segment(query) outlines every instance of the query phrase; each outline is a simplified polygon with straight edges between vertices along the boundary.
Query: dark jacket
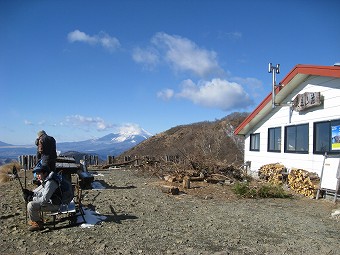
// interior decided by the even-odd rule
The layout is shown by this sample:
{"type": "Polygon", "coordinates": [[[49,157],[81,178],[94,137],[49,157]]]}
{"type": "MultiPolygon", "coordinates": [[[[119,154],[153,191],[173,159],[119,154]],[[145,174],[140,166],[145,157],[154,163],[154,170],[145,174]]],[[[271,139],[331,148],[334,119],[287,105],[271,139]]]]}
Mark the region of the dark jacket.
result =
{"type": "Polygon", "coordinates": [[[39,137],[38,146],[38,150],[41,155],[49,156],[50,161],[51,160],[55,160],[57,158],[56,147],[56,143],[55,139],[51,136],[45,135],[45,134],[39,137]]]}
{"type": "Polygon", "coordinates": [[[45,134],[42,134],[38,139],[38,154],[36,155],[40,156],[43,165],[47,165],[51,171],[56,172],[56,160],[57,156],[56,149],[56,142],[54,138],[45,134]]]}

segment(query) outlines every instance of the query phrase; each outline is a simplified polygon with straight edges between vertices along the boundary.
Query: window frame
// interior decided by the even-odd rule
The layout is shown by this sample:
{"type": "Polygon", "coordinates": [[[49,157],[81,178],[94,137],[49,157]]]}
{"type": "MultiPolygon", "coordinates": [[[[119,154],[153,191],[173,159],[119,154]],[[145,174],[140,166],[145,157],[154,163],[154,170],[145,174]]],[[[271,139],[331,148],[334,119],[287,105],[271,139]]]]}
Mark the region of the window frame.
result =
{"type": "Polygon", "coordinates": [[[309,152],[309,123],[305,123],[305,124],[292,125],[284,127],[284,152],[287,153],[291,153],[308,154],[309,152]],[[305,144],[306,148],[306,150],[299,150],[297,149],[299,140],[301,138],[306,138],[306,139],[303,143],[307,142],[307,144],[305,144]],[[291,140],[294,140],[294,150],[288,148],[288,144],[289,146],[291,140]],[[293,132],[294,137],[290,137],[291,130],[295,132],[293,132]],[[300,128],[304,128],[303,130],[299,130],[300,128]]]}
{"type": "Polygon", "coordinates": [[[270,152],[281,152],[282,139],[281,134],[281,130],[282,130],[281,126],[279,127],[268,128],[267,151],[270,152]],[[273,142],[274,148],[271,148],[272,143],[271,138],[271,133],[272,129],[274,132],[274,140],[273,142]],[[277,150],[275,145],[278,145],[279,149],[278,148],[277,150]],[[279,137],[276,136],[279,135],[279,137]],[[280,132],[277,132],[278,131],[280,132]]]}
{"type": "Polygon", "coordinates": [[[260,133],[252,133],[254,134],[250,134],[250,145],[249,150],[252,151],[260,151],[260,133]],[[254,141],[253,139],[254,137],[254,141]]]}
{"type": "Polygon", "coordinates": [[[324,155],[326,151],[327,153],[328,154],[339,154],[340,150],[333,150],[332,147],[332,126],[340,126],[340,119],[333,119],[335,120],[331,120],[316,122],[313,123],[313,154],[320,154],[324,155]],[[326,140],[324,139],[328,140],[324,150],[321,150],[317,149],[319,143],[323,140],[326,140]],[[326,131],[326,135],[323,130],[319,130],[322,128],[322,125],[325,125],[326,131]],[[320,138],[319,141],[318,140],[317,142],[318,138],[320,138]]]}

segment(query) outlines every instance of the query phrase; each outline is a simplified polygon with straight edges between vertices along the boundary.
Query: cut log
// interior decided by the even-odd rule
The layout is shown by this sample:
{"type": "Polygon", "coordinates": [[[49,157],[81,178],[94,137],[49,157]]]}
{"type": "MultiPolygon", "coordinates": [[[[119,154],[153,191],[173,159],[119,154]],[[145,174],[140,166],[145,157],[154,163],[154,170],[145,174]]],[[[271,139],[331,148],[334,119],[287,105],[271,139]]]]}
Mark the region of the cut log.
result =
{"type": "Polygon", "coordinates": [[[178,187],[170,186],[161,186],[161,191],[164,193],[172,194],[173,195],[177,195],[179,194],[179,190],[178,187]]]}
{"type": "Polygon", "coordinates": [[[206,178],[206,182],[214,184],[222,182],[224,182],[224,180],[221,180],[213,178],[206,178]]]}
{"type": "Polygon", "coordinates": [[[195,177],[191,176],[190,179],[190,181],[204,181],[204,175],[203,177],[199,176],[195,177]]]}

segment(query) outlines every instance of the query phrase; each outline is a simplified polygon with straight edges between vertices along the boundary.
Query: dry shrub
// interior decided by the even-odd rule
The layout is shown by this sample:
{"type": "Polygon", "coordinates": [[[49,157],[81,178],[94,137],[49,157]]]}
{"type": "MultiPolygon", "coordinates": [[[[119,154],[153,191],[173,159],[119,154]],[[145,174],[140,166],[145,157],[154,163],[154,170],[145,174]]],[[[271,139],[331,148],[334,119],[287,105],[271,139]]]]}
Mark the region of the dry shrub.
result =
{"type": "Polygon", "coordinates": [[[12,177],[11,176],[13,170],[13,166],[14,168],[15,166],[18,171],[21,167],[19,163],[17,162],[13,162],[0,166],[0,183],[4,183],[10,181],[12,177]]]}
{"type": "Polygon", "coordinates": [[[0,173],[0,184],[3,183],[7,182],[11,179],[9,175],[8,174],[0,173]]]}

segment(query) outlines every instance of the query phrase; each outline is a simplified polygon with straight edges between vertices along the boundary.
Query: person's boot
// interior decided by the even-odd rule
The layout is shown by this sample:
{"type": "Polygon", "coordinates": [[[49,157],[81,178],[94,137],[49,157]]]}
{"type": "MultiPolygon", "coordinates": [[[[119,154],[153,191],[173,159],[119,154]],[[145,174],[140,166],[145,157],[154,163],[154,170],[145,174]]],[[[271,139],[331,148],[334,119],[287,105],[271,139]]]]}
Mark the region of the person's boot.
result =
{"type": "Polygon", "coordinates": [[[30,231],[35,231],[42,230],[44,229],[43,222],[41,221],[36,221],[38,222],[32,221],[30,223],[31,226],[27,229],[30,231]]]}

